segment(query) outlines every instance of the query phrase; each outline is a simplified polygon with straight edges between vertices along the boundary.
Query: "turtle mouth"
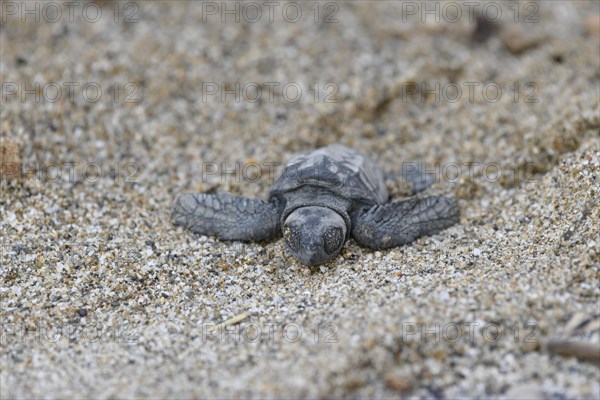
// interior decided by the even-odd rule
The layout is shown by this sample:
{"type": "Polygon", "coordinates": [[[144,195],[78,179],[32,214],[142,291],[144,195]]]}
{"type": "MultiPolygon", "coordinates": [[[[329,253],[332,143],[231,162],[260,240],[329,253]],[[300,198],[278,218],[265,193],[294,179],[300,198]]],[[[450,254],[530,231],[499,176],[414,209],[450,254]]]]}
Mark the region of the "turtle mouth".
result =
{"type": "Polygon", "coordinates": [[[311,253],[307,254],[305,253],[296,257],[302,264],[309,266],[314,266],[322,264],[328,261],[333,257],[324,258],[319,252],[313,252],[315,253],[311,253]]]}
{"type": "Polygon", "coordinates": [[[306,261],[303,261],[304,264],[308,266],[316,266],[324,263],[329,260],[323,260],[316,257],[313,257],[306,261]]]}
{"type": "Polygon", "coordinates": [[[322,245],[316,244],[304,246],[301,252],[292,252],[294,257],[303,264],[309,266],[314,266],[318,265],[323,264],[333,259],[337,256],[338,252],[334,252],[330,254],[325,253],[322,245]]]}
{"type": "Polygon", "coordinates": [[[304,245],[300,245],[299,247],[294,246],[293,241],[289,241],[286,237],[285,244],[287,249],[293,257],[303,264],[309,266],[314,266],[325,262],[332,257],[323,253],[322,246],[317,243],[313,243],[304,245]]]}

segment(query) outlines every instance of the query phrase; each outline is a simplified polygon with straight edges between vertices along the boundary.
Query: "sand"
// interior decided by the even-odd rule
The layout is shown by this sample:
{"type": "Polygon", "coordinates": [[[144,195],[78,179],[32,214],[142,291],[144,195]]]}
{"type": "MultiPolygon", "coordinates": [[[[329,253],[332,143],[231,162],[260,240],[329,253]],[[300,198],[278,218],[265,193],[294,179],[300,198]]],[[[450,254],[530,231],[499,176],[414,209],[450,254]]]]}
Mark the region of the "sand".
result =
{"type": "MultiPolygon", "coordinates": [[[[39,2],[39,22],[21,14],[24,2],[4,2],[0,28],[2,91],[2,183],[0,202],[0,394],[2,398],[244,398],[248,397],[599,398],[600,370],[595,363],[549,352],[547,342],[564,334],[573,315],[598,313],[600,269],[599,145],[600,57],[597,2],[522,2],[518,15],[504,3],[502,18],[493,18],[493,1],[485,16],[471,19],[463,2],[439,2],[438,23],[432,14],[423,21],[417,3],[355,1],[351,3],[316,3],[299,3],[303,14],[296,20],[295,5],[263,6],[260,17],[246,4],[227,2],[234,14],[224,14],[221,3],[197,2],[81,3],[71,17],[65,5],[60,16],[39,2]],[[439,182],[426,192],[457,197],[462,213],[460,223],[443,232],[391,250],[373,252],[350,241],[335,261],[314,269],[300,265],[286,253],[281,243],[226,243],[172,226],[169,211],[177,194],[186,191],[228,191],[249,196],[266,196],[273,178],[287,159],[330,143],[341,143],[364,150],[391,175],[408,162],[423,161],[439,182]],[[459,17],[451,7],[457,4],[464,10],[459,17]]],[[[389,181],[394,200],[405,194],[399,182],[389,181]]],[[[597,333],[580,339],[599,346],[597,333]]]]}

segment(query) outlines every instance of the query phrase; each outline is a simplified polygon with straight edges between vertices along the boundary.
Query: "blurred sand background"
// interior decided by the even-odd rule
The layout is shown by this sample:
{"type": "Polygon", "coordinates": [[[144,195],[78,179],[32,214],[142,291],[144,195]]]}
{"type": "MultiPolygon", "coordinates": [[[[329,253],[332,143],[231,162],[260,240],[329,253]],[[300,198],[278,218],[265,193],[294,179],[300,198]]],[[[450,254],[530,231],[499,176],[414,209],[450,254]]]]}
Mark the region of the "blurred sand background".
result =
{"type": "MultiPolygon", "coordinates": [[[[65,6],[61,16],[37,2],[40,20],[22,17],[23,2],[3,2],[0,29],[2,185],[0,196],[1,265],[0,270],[0,394],[2,398],[247,397],[492,397],[599,398],[600,373],[598,365],[547,351],[546,341],[561,335],[573,314],[598,312],[600,270],[599,147],[600,17],[599,2],[495,2],[480,14],[487,3],[481,2],[473,19],[463,2],[439,2],[437,13],[426,18],[403,2],[298,2],[302,13],[284,1],[272,10],[262,5],[261,17],[244,3],[226,3],[233,14],[225,15],[222,2],[84,2],[70,14],[65,6]],[[180,191],[228,191],[249,196],[266,196],[272,179],[264,168],[279,165],[292,157],[333,142],[356,147],[375,157],[388,174],[398,170],[405,161],[425,161],[440,182],[427,192],[457,196],[462,213],[460,225],[395,250],[372,252],[350,241],[335,262],[312,270],[287,257],[280,242],[252,244],[219,242],[171,226],[170,206],[180,191]],[[243,166],[237,172],[201,174],[220,163],[243,166]],[[449,166],[459,166],[462,174],[456,179],[449,166]],[[498,4],[503,16],[493,17],[498,4]]],[[[403,194],[398,182],[389,182],[395,199],[403,194]]]]}

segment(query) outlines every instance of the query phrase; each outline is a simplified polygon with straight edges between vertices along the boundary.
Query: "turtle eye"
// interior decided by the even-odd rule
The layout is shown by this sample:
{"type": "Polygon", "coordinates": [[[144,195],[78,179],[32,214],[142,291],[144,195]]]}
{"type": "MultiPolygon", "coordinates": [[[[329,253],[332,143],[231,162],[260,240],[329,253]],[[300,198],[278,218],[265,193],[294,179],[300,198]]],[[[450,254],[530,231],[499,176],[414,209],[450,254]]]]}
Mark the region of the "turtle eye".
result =
{"type": "Polygon", "coordinates": [[[286,242],[290,247],[293,251],[298,252],[300,249],[300,236],[297,230],[297,228],[289,226],[286,226],[286,227],[284,231],[284,237],[286,242]]]}
{"type": "Polygon", "coordinates": [[[343,243],[344,239],[342,229],[338,227],[330,227],[325,231],[324,238],[324,249],[327,254],[332,254],[339,250],[343,243]]]}

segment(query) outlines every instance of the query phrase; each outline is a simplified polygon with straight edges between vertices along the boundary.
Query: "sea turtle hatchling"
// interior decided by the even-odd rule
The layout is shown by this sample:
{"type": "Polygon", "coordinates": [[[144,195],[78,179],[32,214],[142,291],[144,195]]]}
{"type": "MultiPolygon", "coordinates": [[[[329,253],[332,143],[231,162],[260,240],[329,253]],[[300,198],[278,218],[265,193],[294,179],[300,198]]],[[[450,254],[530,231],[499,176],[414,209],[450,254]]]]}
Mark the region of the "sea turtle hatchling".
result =
{"type": "MultiPolygon", "coordinates": [[[[282,232],[287,250],[301,263],[312,266],[326,262],[337,255],[350,236],[361,245],[375,249],[383,249],[409,243],[424,235],[434,234],[458,222],[459,210],[454,200],[444,196],[412,197],[403,201],[388,202],[388,194],[381,169],[363,153],[341,145],[334,144],[293,159],[287,164],[271,188],[268,201],[237,196],[227,193],[206,194],[200,193],[185,193],[177,198],[172,215],[174,224],[183,226],[198,234],[215,236],[224,240],[258,241],[272,239],[282,232]]],[[[413,182],[413,193],[422,190],[432,183],[413,171],[404,177],[413,182]]]]}

